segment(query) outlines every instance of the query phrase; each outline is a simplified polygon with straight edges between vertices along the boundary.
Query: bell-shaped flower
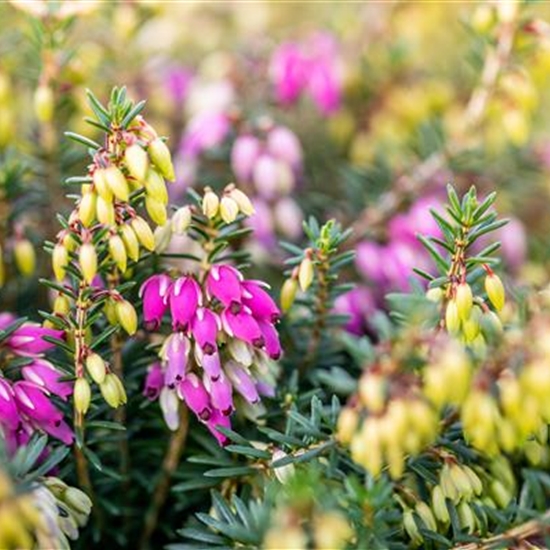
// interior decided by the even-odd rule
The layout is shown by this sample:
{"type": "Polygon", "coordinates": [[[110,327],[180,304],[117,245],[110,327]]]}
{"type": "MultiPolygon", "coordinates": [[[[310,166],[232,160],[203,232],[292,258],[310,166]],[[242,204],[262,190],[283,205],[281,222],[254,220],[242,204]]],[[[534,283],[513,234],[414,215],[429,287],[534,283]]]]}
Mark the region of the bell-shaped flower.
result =
{"type": "Polygon", "coordinates": [[[11,385],[7,380],[0,378],[0,424],[11,430],[15,430],[21,421],[17,407],[14,394],[11,385]]]}
{"type": "Polygon", "coordinates": [[[242,294],[242,290],[241,286],[242,276],[238,270],[228,265],[214,265],[210,270],[206,281],[207,291],[210,297],[214,297],[220,301],[224,306],[228,306],[233,302],[240,302],[242,294]]]}
{"type": "Polygon", "coordinates": [[[223,434],[217,430],[217,427],[223,427],[229,429],[231,428],[231,425],[229,417],[223,414],[219,410],[214,409],[206,424],[211,433],[212,433],[219,443],[220,445],[224,446],[229,443],[229,439],[223,434]]]}
{"type": "Polygon", "coordinates": [[[160,405],[166,425],[172,431],[176,431],[179,426],[179,400],[175,389],[171,389],[166,386],[161,390],[159,399],[160,405]]]}
{"type": "Polygon", "coordinates": [[[269,382],[262,381],[258,381],[256,384],[256,388],[259,394],[263,396],[272,398],[275,397],[275,389],[274,385],[267,383],[269,382]]]}
{"type": "Polygon", "coordinates": [[[234,303],[232,306],[224,310],[221,316],[224,329],[226,333],[242,340],[247,343],[257,347],[262,347],[265,341],[257,321],[254,318],[249,308],[234,303]]]}
{"type": "Polygon", "coordinates": [[[156,400],[165,384],[164,373],[160,363],[156,362],[151,365],[148,368],[143,395],[151,401],[156,400]]]}
{"type": "Polygon", "coordinates": [[[203,381],[206,389],[210,396],[210,398],[213,408],[219,410],[225,415],[230,415],[233,411],[232,385],[228,378],[222,372],[219,378],[215,380],[211,380],[208,376],[204,376],[203,381]]]}
{"type": "Polygon", "coordinates": [[[195,340],[201,348],[204,353],[208,355],[214,353],[217,349],[216,338],[217,340],[217,334],[221,327],[221,324],[218,316],[208,308],[198,308],[191,325],[191,330],[195,340]]]}
{"type": "Polygon", "coordinates": [[[36,359],[31,363],[21,368],[21,371],[24,378],[42,388],[48,392],[56,395],[65,400],[72,394],[73,386],[70,382],[64,382],[60,380],[63,378],[63,373],[57,370],[50,362],[43,359],[36,359]]]}
{"type": "Polygon", "coordinates": [[[155,275],[147,279],[140,288],[139,296],[143,299],[143,313],[146,330],[156,330],[160,325],[164,314],[167,308],[167,296],[172,282],[170,277],[164,274],[155,275]]]}
{"type": "Polygon", "coordinates": [[[203,383],[197,375],[193,373],[189,373],[185,378],[178,386],[178,394],[187,405],[201,420],[205,421],[209,419],[211,415],[210,397],[203,383]]]}
{"type": "Polygon", "coordinates": [[[224,366],[224,370],[236,391],[251,404],[259,402],[259,395],[253,379],[247,370],[241,365],[233,361],[228,361],[224,366]]]}
{"type": "Polygon", "coordinates": [[[174,282],[169,291],[168,298],[170,305],[173,326],[174,330],[186,330],[189,324],[195,315],[198,307],[201,302],[201,291],[200,287],[193,277],[188,276],[179,278],[174,282]]]}
{"type": "Polygon", "coordinates": [[[220,376],[222,371],[220,359],[217,349],[214,353],[208,354],[204,353],[199,346],[195,346],[195,357],[198,364],[200,365],[211,380],[217,380],[220,376]]]}
{"type": "Polygon", "coordinates": [[[165,384],[171,389],[175,388],[178,383],[185,378],[186,372],[188,356],[190,349],[189,340],[180,332],[176,332],[169,336],[165,342],[161,351],[166,366],[165,371],[165,384]]]}
{"type": "Polygon", "coordinates": [[[265,346],[265,350],[271,359],[275,360],[280,358],[282,351],[279,338],[278,333],[276,329],[272,324],[262,320],[259,320],[258,323],[260,329],[264,340],[265,346]]]}
{"type": "Polygon", "coordinates": [[[278,320],[280,316],[280,311],[276,304],[269,294],[261,287],[265,285],[259,281],[249,280],[242,283],[243,291],[243,304],[249,307],[254,317],[258,319],[266,320],[272,323],[278,320]]]}
{"type": "Polygon", "coordinates": [[[235,141],[231,151],[231,166],[239,182],[246,182],[250,181],[253,171],[255,163],[261,152],[261,142],[254,136],[245,134],[238,137],[235,141]]]}
{"type": "Polygon", "coordinates": [[[35,323],[25,323],[11,334],[7,341],[7,345],[11,348],[13,352],[19,355],[31,357],[40,355],[53,348],[55,345],[45,340],[44,337],[49,337],[58,339],[62,339],[64,335],[64,331],[47,328],[35,323]]]}

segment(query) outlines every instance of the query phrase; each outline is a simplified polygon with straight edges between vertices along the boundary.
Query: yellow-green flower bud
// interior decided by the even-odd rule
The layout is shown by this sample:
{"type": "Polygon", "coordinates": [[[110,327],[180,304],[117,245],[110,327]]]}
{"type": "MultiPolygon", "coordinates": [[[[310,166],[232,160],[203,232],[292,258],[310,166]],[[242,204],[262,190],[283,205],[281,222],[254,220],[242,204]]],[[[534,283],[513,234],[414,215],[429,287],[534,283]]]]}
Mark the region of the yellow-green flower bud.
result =
{"type": "Polygon", "coordinates": [[[432,531],[437,531],[437,524],[434,516],[432,511],[428,505],[424,501],[420,501],[415,505],[415,510],[418,515],[427,528],[432,531]]]}
{"type": "Polygon", "coordinates": [[[505,290],[502,282],[500,278],[495,273],[489,273],[485,279],[485,289],[487,293],[488,297],[490,301],[497,311],[502,310],[505,302],[505,290]]]}
{"type": "Polygon", "coordinates": [[[105,303],[103,310],[108,321],[113,326],[118,324],[118,320],[115,303],[109,298],[105,303]]]}
{"type": "Polygon", "coordinates": [[[154,232],[155,248],[155,253],[159,254],[163,253],[168,247],[170,243],[172,235],[172,228],[171,224],[167,223],[166,225],[157,227],[154,232]]]}
{"type": "Polygon", "coordinates": [[[175,177],[174,168],[172,163],[170,151],[164,141],[160,138],[156,138],[148,145],[148,152],[149,156],[152,161],[160,171],[163,176],[169,181],[174,181],[175,177]]]}
{"type": "Polygon", "coordinates": [[[460,318],[456,301],[451,299],[447,305],[445,317],[446,327],[450,334],[455,334],[460,330],[460,318]]]}
{"type": "Polygon", "coordinates": [[[116,309],[117,317],[121,326],[129,335],[133,335],[137,329],[137,315],[135,310],[131,303],[125,300],[121,300],[116,303],[116,309]]]}
{"type": "Polygon", "coordinates": [[[52,263],[54,274],[57,280],[61,282],[64,278],[66,273],[66,268],[69,262],[69,255],[67,250],[63,244],[59,243],[54,246],[52,257],[52,263]]]}
{"type": "Polygon", "coordinates": [[[74,388],[73,396],[74,402],[74,406],[76,411],[81,414],[86,414],[89,408],[91,401],[91,390],[90,385],[85,377],[80,377],[75,381],[74,388]]]}
{"type": "Polygon", "coordinates": [[[48,122],[52,120],[54,108],[54,94],[52,88],[46,84],[42,84],[35,90],[34,99],[34,107],[37,118],[41,122],[48,122]]]}
{"type": "Polygon", "coordinates": [[[292,306],[294,302],[298,288],[298,281],[293,277],[292,277],[285,280],[282,286],[280,296],[281,307],[284,312],[288,311],[292,306]]]}
{"type": "Polygon", "coordinates": [[[473,490],[474,494],[478,496],[482,494],[483,490],[483,486],[481,480],[477,474],[475,473],[473,469],[466,465],[462,465],[462,469],[468,477],[470,481],[471,486],[473,490]]]}
{"type": "Polygon", "coordinates": [[[100,384],[100,390],[102,395],[104,399],[112,408],[116,408],[122,404],[119,387],[116,381],[116,376],[112,373],[106,374],[106,376],[102,384],[100,384]]]}
{"type": "Polygon", "coordinates": [[[474,532],[476,528],[476,520],[473,512],[470,506],[466,501],[461,501],[457,507],[460,526],[467,531],[466,532],[470,534],[474,532]]]}
{"type": "Polygon", "coordinates": [[[60,315],[67,315],[70,311],[71,307],[70,306],[70,302],[69,298],[65,295],[60,292],[55,299],[53,305],[53,313],[60,315]]]}
{"type": "Polygon", "coordinates": [[[481,316],[480,322],[481,332],[487,341],[491,342],[498,338],[502,334],[503,330],[502,322],[501,321],[496,313],[492,311],[485,311],[481,316]]]}
{"type": "Polygon", "coordinates": [[[20,239],[16,241],[14,248],[14,256],[16,265],[21,274],[26,277],[32,275],[34,272],[36,264],[36,257],[34,248],[31,242],[27,239],[20,239]]]}
{"type": "Polygon", "coordinates": [[[93,177],[93,181],[95,189],[98,195],[104,199],[105,201],[110,202],[113,200],[113,194],[105,176],[105,169],[97,168],[94,172],[93,177]]]}
{"type": "Polygon", "coordinates": [[[167,212],[165,204],[148,195],[147,195],[145,199],[145,206],[148,213],[153,222],[154,222],[158,225],[165,225],[167,221],[167,212]]]}
{"type": "Polygon", "coordinates": [[[221,200],[219,210],[221,216],[225,223],[232,223],[237,218],[239,211],[239,206],[231,197],[227,196],[223,196],[221,200]]]}
{"type": "Polygon", "coordinates": [[[125,154],[125,161],[130,175],[140,182],[145,180],[149,166],[149,158],[145,150],[139,144],[133,144],[126,149],[125,154]]]}
{"type": "Polygon", "coordinates": [[[249,216],[253,215],[256,212],[248,196],[244,192],[237,188],[233,188],[229,193],[229,197],[231,197],[237,204],[240,210],[244,215],[249,216]]]}
{"type": "Polygon", "coordinates": [[[96,200],[96,215],[99,222],[105,225],[110,226],[115,225],[115,210],[112,202],[105,200],[102,196],[98,196],[96,200]]]}
{"type": "Polygon", "coordinates": [[[88,227],[92,224],[95,219],[96,215],[96,201],[97,197],[96,193],[92,192],[83,195],[80,200],[78,208],[78,215],[80,220],[84,227],[88,227]]]}
{"type": "Polygon", "coordinates": [[[342,409],[338,418],[336,434],[338,439],[341,443],[346,445],[350,443],[359,425],[359,418],[357,413],[354,409],[347,407],[342,409]]]}
{"type": "Polygon", "coordinates": [[[473,303],[473,296],[472,291],[470,285],[464,282],[457,285],[456,290],[456,294],[455,299],[458,312],[459,316],[462,321],[466,321],[469,317],[472,309],[473,303]]]}
{"type": "Polygon", "coordinates": [[[103,383],[104,380],[107,373],[106,365],[103,359],[96,353],[92,353],[87,356],[85,363],[85,366],[88,373],[92,379],[95,383],[99,384],[103,383]]]}
{"type": "Polygon", "coordinates": [[[478,307],[473,307],[468,318],[463,320],[462,326],[462,330],[465,338],[466,343],[470,343],[474,341],[480,332],[481,327],[480,325],[482,313],[478,307]]]}
{"type": "Polygon", "coordinates": [[[113,374],[113,381],[117,388],[119,394],[119,398],[120,404],[126,404],[127,402],[127,397],[125,389],[119,377],[113,374]]]}
{"type": "Polygon", "coordinates": [[[415,521],[414,516],[412,510],[408,509],[403,512],[403,526],[407,534],[411,540],[413,544],[417,546],[422,544],[423,538],[421,534],[415,521]]]}
{"type": "Polygon", "coordinates": [[[142,218],[140,216],[136,216],[131,222],[131,226],[135,233],[139,241],[144,248],[152,252],[155,248],[155,240],[153,232],[150,227],[148,223],[142,218]]]}
{"type": "Polygon", "coordinates": [[[369,409],[372,413],[378,413],[382,411],[385,405],[386,397],[386,384],[383,376],[379,374],[374,374],[370,372],[366,372],[361,377],[359,381],[359,396],[363,405],[369,409]]]}
{"type": "Polygon", "coordinates": [[[439,287],[437,288],[433,288],[429,289],[426,293],[426,298],[431,301],[436,303],[440,303],[443,298],[444,294],[443,289],[439,287]]]}
{"type": "Polygon", "coordinates": [[[432,490],[432,508],[435,518],[440,522],[444,524],[450,523],[450,516],[446,504],[446,500],[442,490],[439,485],[435,485],[432,490]]]}
{"type": "Polygon", "coordinates": [[[461,466],[457,464],[450,465],[449,471],[450,477],[458,492],[461,497],[467,500],[471,499],[474,493],[474,490],[471,483],[468,475],[463,471],[461,466]]]}
{"type": "Polygon", "coordinates": [[[90,514],[92,507],[92,502],[90,498],[82,491],[74,487],[68,487],[63,495],[63,500],[68,506],[86,516],[90,514]]]}
{"type": "Polygon", "coordinates": [[[151,168],[148,172],[146,181],[145,182],[145,187],[147,196],[163,204],[167,206],[169,198],[165,182],[162,177],[155,169],[151,168]]]}
{"type": "Polygon", "coordinates": [[[202,203],[202,209],[203,213],[207,218],[212,219],[217,215],[219,208],[219,198],[210,188],[206,188],[203,198],[202,203]]]}
{"type": "Polygon", "coordinates": [[[127,265],[127,255],[125,245],[122,239],[119,235],[114,235],[109,238],[109,252],[112,258],[115,262],[119,270],[123,273],[126,271],[127,265]]]}
{"type": "MultiPolygon", "coordinates": [[[[341,550],[347,547],[347,541],[353,536],[353,530],[344,516],[338,512],[333,511],[322,513],[314,516],[313,523],[313,531],[315,543],[316,550],[341,550]]],[[[305,546],[299,547],[304,548],[305,546]]]]}
{"type": "Polygon", "coordinates": [[[133,261],[137,261],[139,258],[139,243],[138,238],[136,234],[131,225],[122,224],[119,229],[128,255],[133,261]]]}
{"type": "Polygon", "coordinates": [[[306,256],[300,264],[298,271],[298,279],[301,290],[305,292],[309,288],[313,281],[314,275],[314,269],[312,259],[306,256]]]}
{"type": "Polygon", "coordinates": [[[129,188],[127,180],[121,170],[115,166],[110,166],[104,170],[104,177],[110,190],[115,197],[120,200],[126,202],[129,200],[129,188]]]}
{"type": "Polygon", "coordinates": [[[171,222],[172,229],[173,233],[177,235],[181,235],[185,234],[191,223],[192,218],[191,210],[188,205],[180,208],[176,211],[172,217],[171,222]]]}
{"type": "Polygon", "coordinates": [[[81,247],[79,253],[79,264],[84,280],[90,285],[97,273],[97,254],[94,245],[91,243],[84,243],[81,247]]]}

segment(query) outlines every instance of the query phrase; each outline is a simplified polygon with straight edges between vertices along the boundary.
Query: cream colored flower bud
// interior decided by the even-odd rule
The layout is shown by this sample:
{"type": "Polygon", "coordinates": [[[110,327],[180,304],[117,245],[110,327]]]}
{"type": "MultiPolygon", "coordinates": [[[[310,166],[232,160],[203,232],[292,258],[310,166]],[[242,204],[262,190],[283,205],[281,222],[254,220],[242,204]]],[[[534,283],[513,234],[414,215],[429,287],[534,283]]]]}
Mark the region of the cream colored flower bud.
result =
{"type": "Polygon", "coordinates": [[[423,522],[429,530],[437,532],[437,524],[434,516],[432,511],[428,505],[423,501],[418,501],[415,507],[415,511],[423,522]]]}
{"type": "Polygon", "coordinates": [[[125,300],[121,300],[116,303],[116,311],[119,322],[123,329],[130,335],[136,334],[137,326],[137,315],[135,310],[131,303],[125,300]]]}
{"type": "Polygon", "coordinates": [[[300,287],[302,291],[307,291],[313,281],[314,275],[314,267],[311,258],[306,256],[300,264],[298,272],[298,278],[300,287]]]}
{"type": "Polygon", "coordinates": [[[112,376],[114,376],[113,380],[118,389],[120,404],[123,404],[122,405],[127,403],[127,395],[123,384],[119,377],[115,375],[112,376]]]}
{"type": "Polygon", "coordinates": [[[68,487],[63,496],[63,499],[66,504],[78,512],[85,515],[89,515],[91,511],[92,507],[92,502],[90,498],[82,491],[74,487],[68,487]]]}
{"type": "Polygon", "coordinates": [[[155,169],[151,168],[148,172],[146,181],[145,182],[145,187],[147,196],[161,203],[166,206],[168,203],[169,198],[165,182],[163,178],[155,169]]]}
{"type": "Polygon", "coordinates": [[[344,516],[338,512],[333,511],[323,513],[315,516],[313,523],[313,530],[316,550],[340,550],[346,547],[346,543],[353,536],[353,531],[350,525],[344,516]]]}
{"type": "Polygon", "coordinates": [[[443,292],[442,288],[438,287],[439,288],[433,288],[429,289],[426,293],[426,298],[431,301],[436,303],[440,303],[442,300],[444,296],[444,292],[443,292]]]}
{"type": "Polygon", "coordinates": [[[104,170],[104,177],[107,184],[113,195],[118,199],[127,203],[129,199],[129,188],[127,180],[121,170],[115,166],[110,166],[104,170]]]}
{"type": "Polygon", "coordinates": [[[464,282],[457,285],[456,290],[456,294],[455,299],[459,316],[462,321],[466,321],[469,317],[472,309],[473,303],[473,296],[472,291],[470,285],[464,282]]]}
{"type": "Polygon", "coordinates": [[[52,308],[54,313],[60,315],[67,315],[70,311],[71,307],[69,298],[65,294],[59,293],[55,299],[52,308]]]}
{"type": "Polygon", "coordinates": [[[74,388],[73,396],[74,402],[74,406],[76,411],[81,414],[86,414],[89,408],[91,401],[91,390],[90,385],[85,377],[80,377],[75,381],[74,388]]]}
{"type": "Polygon", "coordinates": [[[125,154],[125,159],[126,165],[131,176],[141,182],[146,178],[149,167],[149,158],[145,150],[139,144],[133,144],[126,149],[125,154]]]}
{"type": "Polygon", "coordinates": [[[202,202],[202,209],[203,213],[207,218],[212,219],[217,215],[219,208],[219,198],[210,188],[206,188],[205,191],[202,202]]]}
{"type": "Polygon", "coordinates": [[[466,530],[466,532],[470,534],[474,532],[476,528],[476,520],[473,512],[470,506],[467,501],[461,501],[457,507],[458,516],[460,525],[462,529],[466,530]]]}
{"type": "Polygon", "coordinates": [[[432,491],[432,508],[435,518],[440,522],[446,525],[450,523],[450,517],[446,503],[445,496],[440,486],[435,484],[432,491]]]}
{"type": "Polygon", "coordinates": [[[34,107],[36,116],[40,122],[50,122],[53,117],[55,99],[53,91],[51,87],[45,84],[41,84],[35,91],[34,96],[34,107]]]}
{"type": "Polygon", "coordinates": [[[123,239],[118,235],[114,235],[109,238],[109,252],[111,257],[116,264],[119,270],[123,273],[127,270],[127,256],[126,249],[123,239]]]}
{"type": "Polygon", "coordinates": [[[115,210],[112,202],[105,200],[102,196],[98,196],[96,200],[96,215],[99,222],[104,225],[111,226],[115,224],[115,210]]]}
{"type": "Polygon", "coordinates": [[[133,261],[137,261],[139,258],[139,242],[136,234],[131,225],[124,224],[119,227],[120,233],[126,249],[128,255],[133,261]]]}
{"type": "Polygon", "coordinates": [[[153,232],[150,227],[148,223],[142,218],[140,216],[136,216],[131,222],[131,226],[137,236],[138,240],[145,249],[152,251],[155,249],[155,240],[153,232]]]}
{"type": "Polygon", "coordinates": [[[148,195],[147,195],[145,199],[145,206],[148,213],[153,222],[154,222],[158,225],[165,225],[167,221],[167,212],[165,204],[148,195]]]}
{"type": "Polygon", "coordinates": [[[112,373],[108,373],[103,382],[100,386],[100,390],[102,395],[104,399],[112,408],[116,408],[122,404],[122,401],[120,393],[119,386],[116,380],[117,376],[112,373]]]}
{"type": "Polygon", "coordinates": [[[87,356],[85,363],[85,366],[88,373],[94,382],[98,384],[102,384],[104,380],[107,373],[106,365],[103,359],[96,353],[92,353],[87,356]]]}
{"type": "Polygon", "coordinates": [[[103,310],[108,321],[113,326],[118,324],[118,319],[116,311],[116,307],[114,301],[109,298],[105,303],[103,310]]]}
{"type": "Polygon", "coordinates": [[[229,197],[231,197],[237,204],[240,210],[244,215],[249,216],[253,215],[256,212],[248,196],[244,192],[237,188],[233,188],[229,193],[229,197]]]}
{"type": "Polygon", "coordinates": [[[379,374],[375,374],[370,372],[366,372],[361,377],[359,381],[359,396],[364,406],[368,408],[371,412],[376,413],[381,412],[385,406],[386,396],[386,383],[384,377],[379,374]]]}
{"type": "Polygon", "coordinates": [[[504,306],[505,300],[505,291],[504,286],[500,278],[495,273],[489,273],[485,279],[485,289],[487,293],[488,297],[490,301],[497,311],[501,311],[504,306]]]}
{"type": "Polygon", "coordinates": [[[152,161],[160,171],[163,176],[169,181],[175,181],[175,174],[170,152],[167,146],[163,140],[159,138],[155,138],[148,146],[148,152],[149,156],[152,161]]]}
{"type": "Polygon", "coordinates": [[[26,277],[30,276],[34,273],[36,264],[36,257],[34,248],[31,242],[27,239],[23,238],[16,241],[14,248],[14,257],[16,266],[22,275],[26,277]]]}
{"type": "Polygon", "coordinates": [[[353,408],[346,407],[341,410],[338,420],[336,434],[337,432],[337,438],[342,444],[347,445],[350,443],[359,425],[359,418],[357,413],[353,408]]]}
{"type": "Polygon", "coordinates": [[[97,168],[93,174],[93,181],[95,189],[98,195],[104,199],[105,201],[110,202],[113,200],[113,194],[105,176],[105,169],[97,168]]]}
{"type": "Polygon", "coordinates": [[[219,208],[220,214],[225,223],[232,223],[237,218],[239,211],[239,207],[237,203],[230,197],[226,195],[222,197],[219,208]]]}
{"type": "Polygon", "coordinates": [[[407,534],[415,546],[421,545],[424,539],[423,538],[416,523],[412,510],[408,509],[403,512],[403,526],[407,534]]]}
{"type": "Polygon", "coordinates": [[[177,235],[184,235],[191,223],[192,218],[191,210],[188,205],[180,208],[176,211],[172,217],[171,221],[172,229],[173,233],[177,235]]]}
{"type": "Polygon", "coordinates": [[[97,207],[96,204],[97,196],[95,192],[91,192],[83,195],[80,200],[78,208],[78,215],[80,220],[84,227],[88,227],[92,224],[96,217],[96,211],[97,207]]]}
{"type": "Polygon", "coordinates": [[[298,288],[298,281],[293,277],[292,277],[285,280],[282,286],[280,296],[280,301],[283,312],[287,312],[292,306],[294,302],[298,288]]]}
{"type": "Polygon", "coordinates": [[[445,317],[446,327],[449,333],[455,334],[459,331],[460,327],[460,318],[457,305],[455,300],[451,299],[447,304],[445,317]]]}
{"type": "Polygon", "coordinates": [[[52,257],[52,263],[54,274],[57,280],[61,282],[64,278],[66,273],[66,268],[69,262],[69,255],[67,250],[63,244],[59,243],[54,246],[52,257]]]}
{"type": "Polygon", "coordinates": [[[157,227],[154,232],[155,246],[155,251],[157,254],[161,254],[167,249],[170,244],[171,239],[172,235],[172,228],[171,224],[167,223],[166,225],[157,227]]]}
{"type": "Polygon", "coordinates": [[[79,264],[84,280],[90,285],[97,273],[97,254],[94,245],[91,243],[84,243],[81,247],[79,253],[79,264]]]}
{"type": "MultiPolygon", "coordinates": [[[[280,483],[285,484],[294,476],[295,472],[295,468],[293,464],[289,462],[289,464],[277,468],[273,467],[273,471],[276,477],[280,483]]],[[[273,452],[272,458],[272,464],[288,456],[284,451],[278,449],[273,452]]]]}

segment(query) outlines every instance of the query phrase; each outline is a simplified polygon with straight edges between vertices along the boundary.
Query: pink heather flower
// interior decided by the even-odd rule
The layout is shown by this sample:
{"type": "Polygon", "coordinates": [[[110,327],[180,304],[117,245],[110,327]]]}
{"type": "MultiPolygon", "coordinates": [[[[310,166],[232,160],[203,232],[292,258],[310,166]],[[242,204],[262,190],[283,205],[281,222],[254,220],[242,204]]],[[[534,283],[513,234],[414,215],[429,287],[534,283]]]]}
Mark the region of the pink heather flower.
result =
{"type": "Polygon", "coordinates": [[[357,335],[361,335],[365,333],[368,325],[368,318],[376,311],[376,306],[374,298],[370,289],[366,287],[359,286],[337,298],[334,305],[334,310],[336,313],[349,315],[349,319],[345,326],[347,331],[357,335]]]}
{"type": "Polygon", "coordinates": [[[166,86],[169,93],[174,102],[179,105],[183,104],[188,94],[191,83],[193,79],[193,73],[188,69],[179,67],[175,67],[170,70],[167,76],[166,82],[166,86]]]}
{"type": "Polygon", "coordinates": [[[169,336],[163,347],[163,355],[166,363],[165,376],[165,384],[171,389],[175,388],[178,383],[183,380],[186,374],[187,363],[190,347],[188,339],[180,332],[176,332],[169,336]]]}
{"type": "Polygon", "coordinates": [[[254,318],[250,309],[239,304],[235,303],[233,305],[222,312],[222,322],[225,332],[230,336],[235,337],[247,343],[256,347],[260,347],[264,345],[264,339],[258,324],[254,318]]]}
{"type": "Polygon", "coordinates": [[[271,297],[262,287],[268,286],[260,281],[249,280],[243,282],[242,286],[243,290],[243,304],[249,308],[256,319],[265,319],[272,323],[277,321],[280,316],[280,310],[271,297]]]}
{"type": "Polygon", "coordinates": [[[289,239],[296,240],[302,236],[303,232],[303,223],[304,217],[302,211],[294,199],[290,196],[283,196],[273,206],[273,216],[275,221],[275,225],[282,235],[289,239]]]}
{"type": "Polygon", "coordinates": [[[149,330],[157,330],[161,324],[162,318],[167,308],[166,298],[170,290],[172,282],[170,278],[164,274],[159,275],[155,275],[147,279],[140,288],[139,296],[143,299],[143,312],[145,327],[149,330]]]}
{"type": "Polygon", "coordinates": [[[191,119],[188,124],[180,147],[181,154],[185,157],[190,158],[195,158],[207,150],[221,145],[229,133],[231,126],[228,116],[222,112],[200,112],[191,119]]]}
{"type": "Polygon", "coordinates": [[[54,344],[46,341],[43,337],[50,337],[60,339],[64,338],[64,331],[47,328],[41,326],[35,323],[25,323],[10,335],[6,343],[9,348],[15,353],[21,356],[31,357],[41,355],[54,347],[54,344]]]}
{"type": "Polygon", "coordinates": [[[284,105],[291,104],[297,100],[301,92],[305,82],[306,77],[305,70],[301,48],[295,43],[289,42],[281,45],[275,52],[272,58],[270,69],[271,76],[275,84],[275,92],[278,101],[284,105]]]}
{"type": "Polygon", "coordinates": [[[252,175],[255,164],[261,152],[261,143],[257,138],[248,134],[238,136],[233,145],[231,152],[231,165],[238,181],[247,182],[251,180],[252,175]]]}
{"type": "Polygon", "coordinates": [[[63,420],[63,415],[51,402],[40,387],[30,382],[24,381],[20,381],[13,384],[13,389],[18,408],[34,424],[51,435],[61,440],[65,444],[70,445],[73,440],[73,434],[69,427],[63,420]]]}
{"type": "Polygon", "coordinates": [[[261,395],[271,398],[275,397],[275,389],[273,385],[268,383],[264,381],[258,381],[256,384],[256,388],[260,396],[261,395]]]}
{"type": "Polygon", "coordinates": [[[294,173],[289,165],[268,154],[262,154],[259,158],[254,167],[253,176],[253,182],[259,194],[268,200],[272,200],[281,195],[287,194],[293,190],[296,180],[294,173]]]}
{"type": "Polygon", "coordinates": [[[274,157],[284,162],[296,170],[300,169],[303,155],[300,143],[296,135],[288,128],[281,126],[277,126],[269,131],[267,138],[267,151],[274,157]]]}
{"type": "Polygon", "coordinates": [[[145,397],[151,401],[157,400],[161,390],[165,385],[164,374],[161,364],[158,361],[148,367],[148,368],[144,391],[143,393],[145,397]]]}
{"type": "Polygon", "coordinates": [[[200,287],[193,277],[180,277],[170,288],[168,296],[172,318],[172,322],[174,330],[182,329],[186,329],[189,324],[195,315],[196,311],[202,300],[200,287]]]}
{"type": "Polygon", "coordinates": [[[0,423],[8,428],[8,429],[13,430],[19,425],[21,421],[15,400],[15,397],[11,386],[9,382],[2,378],[0,378],[0,423]]]}
{"type": "Polygon", "coordinates": [[[279,338],[278,333],[274,326],[270,323],[263,320],[258,320],[258,324],[261,331],[266,351],[270,358],[276,360],[280,358],[282,351],[279,338]]]}
{"type": "Polygon", "coordinates": [[[16,320],[15,316],[9,313],[0,313],[0,331],[3,331],[16,321],[16,320]]]}
{"type": "Polygon", "coordinates": [[[196,341],[204,353],[208,355],[213,353],[217,350],[217,346],[216,342],[218,330],[222,327],[218,316],[208,308],[198,308],[195,316],[192,322],[192,333],[196,341]]]}
{"type": "Polygon", "coordinates": [[[73,386],[70,382],[65,382],[61,381],[63,374],[54,367],[50,362],[43,359],[35,359],[33,362],[23,367],[21,370],[23,376],[26,380],[35,384],[43,389],[48,393],[52,393],[58,396],[65,401],[72,394],[73,386]]]}
{"type": "Polygon", "coordinates": [[[227,265],[214,265],[210,270],[206,282],[207,291],[210,297],[214,297],[220,301],[224,306],[228,306],[233,302],[240,302],[242,293],[241,284],[242,276],[239,271],[232,267],[227,265]]]}
{"type": "Polygon", "coordinates": [[[233,361],[228,361],[225,366],[225,370],[234,387],[239,394],[251,404],[257,403],[259,400],[259,395],[253,379],[244,367],[233,361]]]}
{"type": "Polygon", "coordinates": [[[223,414],[219,410],[214,409],[211,414],[206,423],[207,426],[210,431],[218,441],[220,445],[224,446],[228,444],[229,440],[226,436],[216,429],[218,427],[222,427],[230,429],[231,425],[229,417],[223,414]]]}
{"type": "Polygon", "coordinates": [[[217,351],[209,354],[205,354],[199,346],[195,346],[195,356],[199,365],[200,365],[211,380],[215,380],[219,379],[222,373],[222,369],[219,355],[217,351]]]}
{"type": "Polygon", "coordinates": [[[203,382],[206,389],[209,394],[213,408],[219,410],[226,416],[230,415],[233,411],[232,386],[230,381],[222,372],[219,378],[215,380],[210,379],[207,375],[203,377],[203,382]]]}
{"type": "Polygon", "coordinates": [[[193,373],[189,373],[185,378],[178,386],[178,393],[182,399],[187,405],[201,420],[205,421],[209,419],[211,415],[210,396],[206,390],[203,383],[197,375],[193,373]]]}

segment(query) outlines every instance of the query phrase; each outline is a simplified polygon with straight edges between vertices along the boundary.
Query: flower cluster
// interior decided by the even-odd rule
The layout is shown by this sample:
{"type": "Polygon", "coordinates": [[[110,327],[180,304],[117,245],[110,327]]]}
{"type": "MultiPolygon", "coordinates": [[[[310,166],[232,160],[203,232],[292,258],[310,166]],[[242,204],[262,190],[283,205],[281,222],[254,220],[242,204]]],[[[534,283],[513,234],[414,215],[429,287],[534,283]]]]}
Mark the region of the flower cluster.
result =
{"type": "Polygon", "coordinates": [[[235,408],[233,397],[235,391],[251,405],[258,403],[261,395],[274,396],[274,382],[269,369],[269,359],[279,359],[281,348],[275,327],[280,311],[260,281],[244,279],[239,270],[227,264],[215,264],[210,268],[202,286],[192,274],[173,280],[166,274],[155,275],[147,280],[142,287],[144,321],[148,329],[158,328],[167,309],[170,310],[173,333],[165,341],[159,353],[162,362],[150,366],[144,394],[152,400],[159,395],[167,424],[174,430],[178,424],[178,398],[184,401],[200,420],[204,421],[221,443],[226,438],[215,429],[218,425],[229,426],[229,417],[235,408]]]}
{"type": "Polygon", "coordinates": [[[0,343],[0,350],[10,356],[27,358],[28,362],[20,370],[21,378],[15,381],[5,376],[0,378],[0,428],[7,443],[8,451],[12,453],[27,442],[35,430],[41,430],[69,445],[73,440],[72,431],[63,419],[63,414],[51,400],[54,395],[65,402],[72,393],[72,383],[62,381],[64,374],[42,356],[55,345],[43,339],[47,337],[59,339],[63,337],[63,332],[31,323],[16,324],[16,318],[4,312],[0,317],[0,332],[14,326],[18,326],[0,343]]]}
{"type": "Polygon", "coordinates": [[[270,71],[272,80],[275,86],[275,94],[278,101],[284,105],[293,104],[303,93],[307,93],[321,112],[326,115],[331,114],[340,107],[343,82],[338,57],[338,48],[334,37],[327,33],[316,33],[301,43],[291,42],[283,43],[274,53],[271,62],[270,71]]]}

